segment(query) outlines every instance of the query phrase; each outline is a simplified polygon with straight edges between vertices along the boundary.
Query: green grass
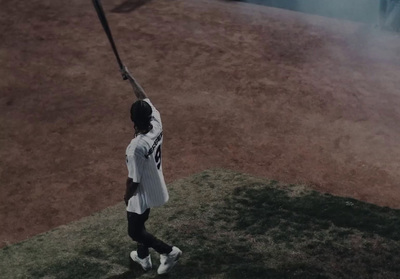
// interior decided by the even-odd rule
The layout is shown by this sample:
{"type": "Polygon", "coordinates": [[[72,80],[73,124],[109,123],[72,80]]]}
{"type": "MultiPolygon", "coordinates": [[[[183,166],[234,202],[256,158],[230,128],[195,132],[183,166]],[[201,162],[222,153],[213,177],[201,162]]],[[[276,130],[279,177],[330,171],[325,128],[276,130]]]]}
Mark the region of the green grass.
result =
{"type": "MultiPolygon", "coordinates": [[[[304,186],[286,185],[229,171],[213,170],[200,173],[169,185],[171,200],[165,206],[152,210],[147,228],[158,237],[181,248],[184,253],[179,263],[169,277],[174,278],[364,278],[400,278],[400,210],[379,207],[352,199],[337,197],[307,190],[304,186]]],[[[146,274],[136,265],[129,266],[128,254],[136,247],[127,235],[125,206],[121,203],[115,206],[81,220],[0,250],[0,278],[155,278],[159,256],[152,251],[154,269],[146,274]]]]}

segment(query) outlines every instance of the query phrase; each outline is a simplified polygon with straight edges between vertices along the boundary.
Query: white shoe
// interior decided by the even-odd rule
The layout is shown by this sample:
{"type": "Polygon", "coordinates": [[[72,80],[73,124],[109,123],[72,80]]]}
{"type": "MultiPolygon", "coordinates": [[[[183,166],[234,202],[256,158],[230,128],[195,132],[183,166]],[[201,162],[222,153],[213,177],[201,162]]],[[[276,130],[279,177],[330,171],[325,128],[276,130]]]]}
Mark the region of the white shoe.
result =
{"type": "Polygon", "coordinates": [[[149,254],[146,258],[142,259],[138,257],[137,251],[132,251],[130,254],[131,259],[135,262],[140,264],[145,271],[147,271],[151,269],[152,267],[152,263],[150,255],[149,254]]]}
{"type": "Polygon", "coordinates": [[[164,274],[169,272],[175,265],[179,259],[182,254],[182,251],[178,248],[174,246],[169,254],[160,254],[160,265],[158,268],[157,273],[160,274],[164,274]]]}

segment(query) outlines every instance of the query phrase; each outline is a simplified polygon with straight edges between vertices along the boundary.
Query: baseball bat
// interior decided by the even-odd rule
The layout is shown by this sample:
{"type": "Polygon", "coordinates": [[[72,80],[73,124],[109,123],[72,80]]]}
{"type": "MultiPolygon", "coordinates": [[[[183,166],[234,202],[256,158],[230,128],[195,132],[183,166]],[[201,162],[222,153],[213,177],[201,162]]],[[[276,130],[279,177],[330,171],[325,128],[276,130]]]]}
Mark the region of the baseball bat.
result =
{"type": "MultiPolygon", "coordinates": [[[[94,6],[97,13],[98,17],[107,36],[110,43],[115,56],[119,65],[120,69],[121,69],[125,68],[121,60],[114,41],[108,22],[101,4],[100,0],[92,0],[94,6]]],[[[122,79],[126,80],[127,78],[124,74],[122,79]]]]}

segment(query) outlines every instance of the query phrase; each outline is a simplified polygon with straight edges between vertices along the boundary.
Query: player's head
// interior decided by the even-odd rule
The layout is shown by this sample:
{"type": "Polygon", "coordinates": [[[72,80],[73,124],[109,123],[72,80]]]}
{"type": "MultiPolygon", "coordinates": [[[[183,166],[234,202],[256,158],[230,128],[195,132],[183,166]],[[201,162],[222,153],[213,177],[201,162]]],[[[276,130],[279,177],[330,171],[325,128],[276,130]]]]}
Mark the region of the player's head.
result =
{"type": "Polygon", "coordinates": [[[150,129],[151,129],[151,121],[152,109],[148,103],[142,100],[138,100],[132,104],[130,111],[130,115],[131,119],[135,126],[135,129],[139,131],[146,131],[150,129]]]}

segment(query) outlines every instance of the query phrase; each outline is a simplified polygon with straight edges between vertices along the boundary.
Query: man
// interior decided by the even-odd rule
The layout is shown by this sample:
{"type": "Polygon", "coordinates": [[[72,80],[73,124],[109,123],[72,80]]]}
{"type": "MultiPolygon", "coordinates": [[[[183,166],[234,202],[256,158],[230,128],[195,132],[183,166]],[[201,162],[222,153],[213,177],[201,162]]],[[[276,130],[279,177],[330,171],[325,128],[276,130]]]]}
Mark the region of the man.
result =
{"type": "Polygon", "coordinates": [[[162,170],[162,160],[161,160],[163,136],[161,119],[160,114],[148,98],[142,87],[138,83],[131,75],[126,67],[120,71],[130,82],[138,100],[132,104],[130,113],[131,119],[134,125],[135,136],[126,149],[126,160],[128,171],[128,177],[126,183],[126,191],[124,199],[127,206],[128,226],[128,234],[133,240],[137,242],[137,251],[132,251],[130,256],[133,261],[139,263],[146,272],[152,268],[152,263],[148,248],[152,248],[160,254],[160,265],[157,270],[158,274],[164,274],[169,272],[176,264],[182,253],[180,249],[174,246],[171,246],[158,239],[146,231],[145,224],[149,216],[150,208],[163,205],[168,201],[169,197],[162,170]]]}

